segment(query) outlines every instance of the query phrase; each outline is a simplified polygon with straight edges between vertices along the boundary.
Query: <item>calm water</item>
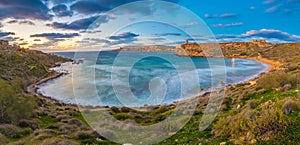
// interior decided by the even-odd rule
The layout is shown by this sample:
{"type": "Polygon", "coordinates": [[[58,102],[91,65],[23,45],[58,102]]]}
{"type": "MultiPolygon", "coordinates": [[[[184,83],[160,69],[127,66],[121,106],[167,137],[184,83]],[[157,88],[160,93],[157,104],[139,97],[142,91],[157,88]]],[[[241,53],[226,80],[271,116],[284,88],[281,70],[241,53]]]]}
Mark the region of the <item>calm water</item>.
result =
{"type": "MultiPolygon", "coordinates": [[[[69,103],[85,105],[100,106],[144,106],[145,104],[152,105],[169,103],[194,96],[198,94],[200,89],[209,90],[220,86],[221,82],[226,81],[227,85],[240,83],[246,81],[255,77],[268,69],[268,66],[256,61],[243,59],[199,58],[191,58],[174,56],[173,53],[152,53],[130,52],[124,52],[120,54],[116,52],[101,52],[99,55],[94,52],[82,52],[77,54],[76,58],[84,59],[84,63],[80,64],[75,64],[67,63],[58,68],[54,68],[54,70],[61,71],[67,71],[71,73],[60,78],[52,80],[46,83],[41,85],[39,91],[45,95],[69,103]],[[129,96],[134,96],[134,100],[129,96]]],[[[68,52],[64,53],[55,53],[58,55],[71,58],[74,58],[74,53],[68,52]]]]}

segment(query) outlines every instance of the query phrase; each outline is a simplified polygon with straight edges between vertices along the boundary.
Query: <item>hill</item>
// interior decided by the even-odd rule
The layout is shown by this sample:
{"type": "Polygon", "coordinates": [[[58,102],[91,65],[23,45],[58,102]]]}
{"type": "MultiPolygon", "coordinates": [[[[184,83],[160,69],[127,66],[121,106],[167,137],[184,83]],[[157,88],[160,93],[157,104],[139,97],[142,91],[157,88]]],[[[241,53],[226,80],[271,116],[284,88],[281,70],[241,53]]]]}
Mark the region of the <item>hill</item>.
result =
{"type": "MultiPolygon", "coordinates": [[[[226,95],[222,105],[221,110],[215,121],[203,132],[199,132],[199,122],[202,116],[209,97],[209,93],[197,98],[199,103],[190,121],[178,132],[170,138],[159,144],[263,144],[296,144],[300,142],[300,79],[300,43],[289,43],[264,46],[260,46],[252,43],[226,43],[220,44],[223,49],[224,54],[229,57],[234,55],[239,56],[246,53],[245,57],[257,57],[272,61],[278,61],[280,65],[267,72],[258,78],[245,83],[234,86],[228,86],[226,89],[226,95]]],[[[87,124],[76,106],[65,104],[57,101],[35,96],[27,92],[28,85],[33,84],[44,78],[51,76],[56,73],[49,71],[49,68],[70,60],[53,55],[44,53],[37,51],[23,49],[17,46],[10,45],[6,42],[0,41],[0,48],[0,144],[67,144],[71,145],[82,144],[114,144],[96,133],[87,124]]],[[[124,107],[98,108],[88,107],[85,111],[91,113],[93,117],[97,117],[97,111],[102,110],[106,110],[117,119],[121,121],[132,122],[142,125],[150,125],[163,120],[170,115],[177,103],[174,104],[148,107],[147,110],[136,110],[124,107]]]]}

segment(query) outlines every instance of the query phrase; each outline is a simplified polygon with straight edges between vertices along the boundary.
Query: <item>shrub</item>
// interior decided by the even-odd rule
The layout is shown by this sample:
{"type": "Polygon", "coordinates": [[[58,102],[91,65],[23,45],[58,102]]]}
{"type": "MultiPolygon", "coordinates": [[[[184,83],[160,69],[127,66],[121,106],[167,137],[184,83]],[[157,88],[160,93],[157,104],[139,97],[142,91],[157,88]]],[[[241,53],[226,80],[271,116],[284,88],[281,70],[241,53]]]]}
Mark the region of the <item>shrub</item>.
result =
{"type": "Polygon", "coordinates": [[[20,88],[16,87],[20,84],[16,84],[16,81],[13,81],[12,85],[8,84],[10,83],[1,79],[0,80],[0,123],[14,123],[22,119],[27,119],[31,117],[35,105],[35,101],[33,97],[29,96],[26,96],[18,95],[18,91],[20,91],[20,88]]]}
{"type": "Polygon", "coordinates": [[[130,112],[131,109],[127,107],[122,107],[121,110],[122,113],[126,113],[130,112]]]}
{"type": "Polygon", "coordinates": [[[288,114],[287,115],[289,114],[300,110],[300,103],[292,100],[290,99],[286,100],[286,101],[282,107],[282,112],[283,110],[284,114],[288,114]]]}
{"type": "Polygon", "coordinates": [[[0,125],[0,133],[1,133],[7,137],[14,138],[18,138],[22,136],[22,130],[16,126],[9,124],[2,124],[4,125],[0,125]]]}
{"type": "Polygon", "coordinates": [[[280,109],[274,108],[273,108],[265,110],[264,108],[262,111],[258,111],[249,109],[245,109],[239,113],[235,115],[223,117],[219,119],[213,127],[213,132],[217,137],[221,137],[230,138],[236,140],[238,140],[242,138],[247,141],[251,141],[253,139],[262,139],[271,137],[278,132],[285,129],[285,127],[289,124],[289,120],[287,118],[280,109]]]}
{"type": "Polygon", "coordinates": [[[289,84],[292,86],[290,87],[296,87],[299,82],[299,79],[296,74],[291,74],[283,72],[273,72],[265,76],[258,80],[257,85],[258,88],[263,88],[268,90],[269,89],[274,89],[284,87],[284,85],[289,84]]]}
{"type": "Polygon", "coordinates": [[[7,144],[8,142],[7,138],[3,135],[0,133],[0,144],[7,144]]]}
{"type": "Polygon", "coordinates": [[[38,129],[39,127],[40,126],[36,123],[30,120],[27,120],[23,119],[18,122],[18,126],[23,127],[30,127],[32,129],[38,129]]]}
{"type": "Polygon", "coordinates": [[[96,133],[92,131],[80,131],[76,133],[76,138],[83,140],[87,139],[96,138],[96,133]]]}
{"type": "Polygon", "coordinates": [[[131,119],[133,118],[129,115],[125,113],[116,113],[118,114],[114,114],[113,117],[114,117],[118,120],[122,120],[131,119]]]}
{"type": "Polygon", "coordinates": [[[112,106],[114,107],[111,107],[112,112],[116,113],[120,113],[120,111],[118,107],[112,106]]]}

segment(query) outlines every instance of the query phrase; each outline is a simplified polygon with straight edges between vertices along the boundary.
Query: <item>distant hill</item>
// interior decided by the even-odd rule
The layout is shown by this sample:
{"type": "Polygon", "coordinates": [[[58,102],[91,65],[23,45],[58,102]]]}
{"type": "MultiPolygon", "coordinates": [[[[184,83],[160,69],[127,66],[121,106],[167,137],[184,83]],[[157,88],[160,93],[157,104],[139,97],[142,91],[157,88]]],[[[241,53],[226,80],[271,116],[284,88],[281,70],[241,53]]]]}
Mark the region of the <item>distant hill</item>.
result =
{"type": "Polygon", "coordinates": [[[126,51],[147,52],[176,52],[176,54],[180,56],[201,57],[229,57],[250,56],[257,56],[261,53],[266,50],[274,47],[276,45],[266,42],[268,41],[262,40],[258,40],[254,39],[250,42],[239,42],[217,43],[203,43],[199,44],[195,43],[191,43],[187,40],[185,44],[177,45],[176,47],[170,46],[155,45],[151,46],[130,46],[124,47],[116,51],[126,51]],[[218,53],[219,52],[214,52],[214,51],[219,48],[223,51],[223,56],[218,53]]]}
{"type": "Polygon", "coordinates": [[[128,51],[143,52],[172,52],[176,51],[176,48],[172,46],[168,46],[156,45],[153,45],[149,46],[127,46],[122,48],[118,50],[115,51],[128,51]]]}

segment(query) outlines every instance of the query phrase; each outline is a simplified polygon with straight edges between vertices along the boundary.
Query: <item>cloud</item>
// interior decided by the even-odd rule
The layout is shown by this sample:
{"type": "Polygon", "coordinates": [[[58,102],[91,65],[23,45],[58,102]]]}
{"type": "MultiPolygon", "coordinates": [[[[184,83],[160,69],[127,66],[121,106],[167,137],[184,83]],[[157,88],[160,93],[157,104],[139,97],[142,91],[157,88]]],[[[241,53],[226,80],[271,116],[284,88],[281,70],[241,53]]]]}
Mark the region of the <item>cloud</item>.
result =
{"type": "Polygon", "coordinates": [[[209,14],[205,14],[204,17],[207,18],[234,18],[238,16],[237,14],[231,13],[225,13],[223,14],[212,14],[214,15],[209,14]]]}
{"type": "Polygon", "coordinates": [[[4,26],[0,21],[0,28],[4,27],[4,26]]]}
{"type": "Polygon", "coordinates": [[[110,8],[106,7],[110,5],[105,5],[106,2],[104,1],[92,1],[94,0],[89,1],[85,0],[80,0],[82,1],[79,1],[75,3],[71,6],[71,10],[84,14],[91,14],[104,12],[110,10],[108,9],[110,8]]]}
{"type": "Polygon", "coordinates": [[[73,12],[67,9],[69,8],[65,5],[63,4],[59,4],[61,5],[57,5],[52,8],[53,13],[54,11],[55,16],[62,17],[69,16],[69,17],[73,15],[73,12]]]}
{"type": "Polygon", "coordinates": [[[105,15],[101,15],[99,16],[95,16],[78,20],[74,21],[70,23],[61,23],[55,22],[52,24],[51,24],[47,26],[51,26],[55,28],[65,29],[74,30],[84,30],[89,28],[92,23],[96,24],[92,26],[99,26],[103,23],[107,23],[109,21],[109,17],[105,15]]]}
{"type": "Polygon", "coordinates": [[[33,19],[44,20],[48,20],[52,19],[52,15],[49,14],[49,10],[48,8],[42,1],[38,0],[1,0],[0,3],[0,11],[1,11],[0,15],[0,19],[8,18],[23,19],[33,19]]]}
{"type": "Polygon", "coordinates": [[[27,20],[20,20],[22,21],[16,20],[10,20],[12,21],[8,21],[7,23],[12,24],[27,25],[29,25],[34,26],[36,24],[34,22],[27,20]]]}
{"type": "Polygon", "coordinates": [[[148,40],[156,42],[159,42],[167,40],[168,39],[164,38],[159,37],[157,38],[149,38],[148,40]]]}
{"type": "Polygon", "coordinates": [[[0,32],[0,37],[5,37],[11,35],[15,35],[15,33],[13,32],[0,32]]]}
{"type": "Polygon", "coordinates": [[[300,42],[300,36],[289,34],[289,33],[278,30],[272,29],[261,29],[259,30],[251,30],[243,34],[239,35],[228,35],[224,34],[216,35],[216,39],[220,41],[244,41],[248,39],[256,38],[260,39],[264,39],[270,42],[300,42]]]}
{"type": "Polygon", "coordinates": [[[118,34],[120,35],[110,36],[109,39],[114,40],[119,40],[132,39],[137,37],[141,35],[129,32],[124,32],[126,33],[118,34]]]}
{"type": "Polygon", "coordinates": [[[213,24],[210,26],[215,27],[221,28],[234,27],[241,26],[244,24],[241,22],[237,23],[233,23],[227,24],[213,24]]]}
{"type": "Polygon", "coordinates": [[[265,0],[264,3],[267,7],[265,11],[265,13],[270,13],[279,12],[283,14],[288,14],[299,13],[300,9],[299,10],[300,6],[300,0],[265,0]]]}
{"type": "Polygon", "coordinates": [[[50,40],[61,39],[71,38],[79,36],[81,36],[77,33],[63,33],[65,34],[61,33],[41,33],[43,34],[38,34],[30,35],[30,37],[41,37],[46,38],[50,40]]]}
{"type": "Polygon", "coordinates": [[[241,35],[241,36],[246,38],[253,37],[259,37],[267,39],[276,39],[284,41],[292,41],[292,42],[296,41],[300,41],[300,36],[294,35],[288,34],[290,33],[279,31],[281,30],[269,29],[262,29],[260,30],[253,30],[249,31],[244,34],[241,35]]]}
{"type": "Polygon", "coordinates": [[[265,13],[272,13],[278,11],[281,5],[275,5],[277,6],[273,6],[265,10],[265,13]]]}
{"type": "MultiPolygon", "coordinates": [[[[128,3],[135,2],[139,1],[140,0],[79,0],[71,5],[71,10],[83,14],[98,14],[109,11],[117,7],[128,3]]],[[[119,9],[119,13],[120,12],[124,14],[125,13],[129,14],[133,13],[137,13],[145,15],[149,15],[153,13],[155,10],[156,9],[152,7],[153,2],[152,1],[148,1],[147,0],[148,4],[140,5],[131,5],[127,7],[121,7],[124,9],[119,9]]],[[[181,0],[164,0],[166,1],[176,3],[180,1],[181,0]]]]}
{"type": "Polygon", "coordinates": [[[85,33],[90,34],[101,33],[103,31],[99,30],[83,30],[79,32],[81,33],[85,33]]]}
{"type": "Polygon", "coordinates": [[[270,4],[274,3],[278,0],[265,0],[263,3],[267,5],[270,4]]]}
{"type": "Polygon", "coordinates": [[[159,34],[154,34],[157,36],[182,36],[182,34],[180,33],[163,33],[159,34]]]}

